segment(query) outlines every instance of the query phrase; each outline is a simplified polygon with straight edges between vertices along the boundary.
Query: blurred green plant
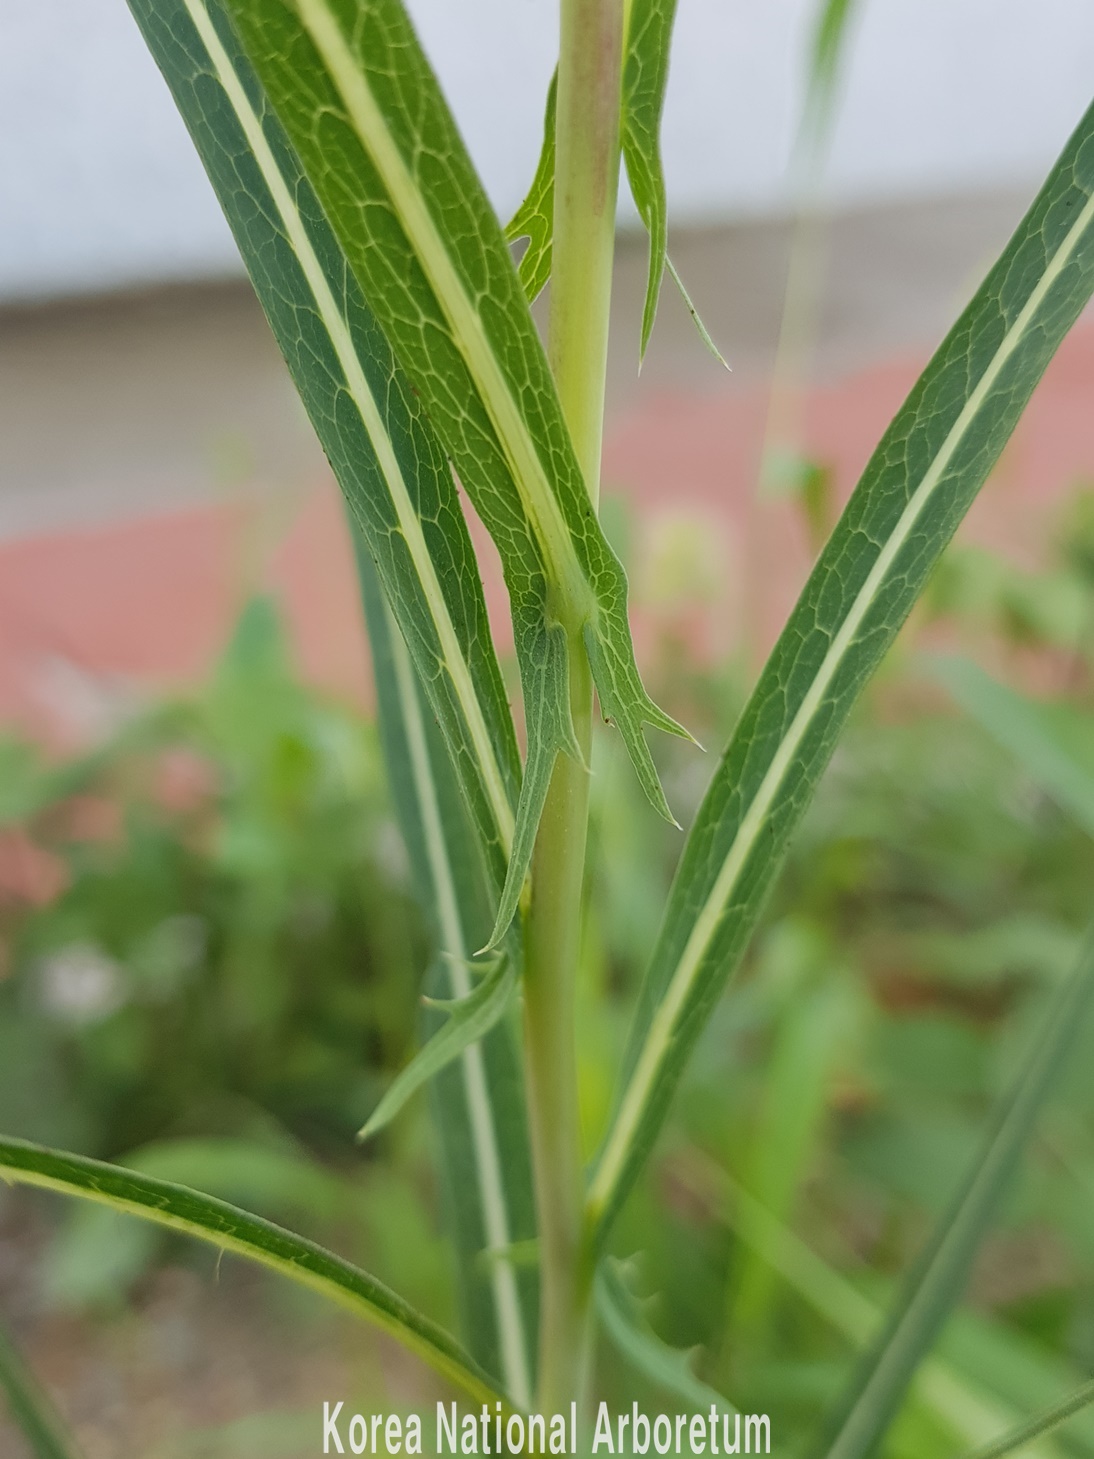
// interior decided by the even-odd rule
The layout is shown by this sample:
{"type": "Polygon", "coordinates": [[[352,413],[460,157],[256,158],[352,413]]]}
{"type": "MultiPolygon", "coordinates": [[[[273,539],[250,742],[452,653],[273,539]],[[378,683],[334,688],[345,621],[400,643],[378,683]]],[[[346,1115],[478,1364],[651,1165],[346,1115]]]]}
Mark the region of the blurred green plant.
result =
{"type": "Polygon", "coordinates": [[[425,934],[407,885],[405,855],[386,805],[377,733],[365,720],[304,690],[292,673],[273,604],[261,598],[248,605],[209,688],[200,697],[140,713],[109,745],[58,771],[10,744],[8,835],[16,828],[38,855],[51,857],[58,889],[43,907],[9,901],[3,927],[9,975],[0,986],[0,1122],[10,1132],[109,1158],[168,1135],[242,1134],[264,1114],[314,1147],[341,1154],[414,1037],[417,988],[425,934]]]}
{"type": "MultiPolygon", "coordinates": [[[[969,1429],[964,1380],[925,1416],[903,1402],[955,1304],[1060,1079],[1094,984],[1094,959],[1076,929],[1090,884],[1088,845],[1076,859],[1042,797],[1009,800],[981,736],[966,762],[951,718],[870,726],[860,700],[1006,443],[1045,367],[1094,291],[1094,109],[1081,120],[1022,223],[884,434],[742,709],[706,789],[645,742],[644,725],[690,738],[641,685],[631,639],[625,574],[597,515],[616,196],[622,162],[652,241],[642,344],[649,338],[667,251],[659,130],[674,9],[673,0],[562,0],[559,61],[533,202],[534,291],[551,275],[546,350],[504,236],[400,0],[130,0],[228,215],[257,292],[351,509],[391,793],[433,959],[424,1043],[382,1107],[385,1118],[429,1074],[466,1345],[367,1271],[232,1201],[331,1211],[338,1195],[290,1137],[341,1135],[366,1086],[357,1062],[381,1059],[419,978],[402,896],[369,834],[374,786],[351,724],[292,692],[264,605],[252,605],[199,720],[233,793],[182,836],[159,833],[155,811],[124,800],[126,860],[86,846],[18,935],[12,987],[36,989],[34,1017],[80,1025],[67,1047],[98,1096],[69,1145],[123,1131],[113,1163],[0,1137],[0,1173],[246,1256],[314,1288],[400,1340],[474,1401],[552,1412],[585,1402],[598,1293],[606,1328],[631,1365],[691,1403],[704,1379],[780,1397],[788,1432],[804,1437],[823,1414],[839,1459],[862,1459],[880,1443],[918,1455],[969,1429]],[[695,1195],[664,1160],[674,1145],[730,1170],[776,1231],[803,1220],[802,1197],[829,1163],[835,1175],[808,1207],[818,1242],[894,1278],[887,1319],[848,1380],[829,1309],[804,1321],[769,1248],[732,1239],[727,1212],[697,1221],[695,1195]],[[497,547],[510,596],[523,711],[521,757],[455,477],[497,547]],[[599,845],[633,843],[624,875],[585,872],[593,754],[627,764],[625,810],[599,798],[593,827],[599,845]],[[667,880],[660,845],[642,867],[650,806],[672,823],[666,784],[691,823],[659,918],[635,896],[667,880]],[[240,1124],[193,1128],[210,1087],[275,1120],[261,1158],[242,1158],[240,1124]],[[638,1247],[671,1306],[658,1330],[611,1261],[638,1247]],[[213,1079],[162,1069],[186,1038],[203,1048],[213,1079]],[[203,873],[228,907],[214,922],[196,897],[166,895],[203,873]],[[710,1373],[695,1373],[664,1347],[704,1346],[710,1373]],[[934,742],[918,801],[908,799],[907,772],[934,742]],[[819,790],[815,813],[782,880],[796,831],[819,790]],[[594,745],[594,693],[610,733],[594,745]]],[[[1053,612],[1008,584],[1009,631],[1043,638],[1079,621],[1065,591],[1053,612]]],[[[827,95],[847,5],[828,6],[814,66],[827,95]]],[[[831,523],[831,484],[821,470],[800,498],[817,545],[831,523]]],[[[1082,1200],[1084,1109],[1063,1128],[1068,1190],[1082,1200]]],[[[50,1029],[37,1069],[65,1042],[50,1029]]],[[[1028,724],[1007,750],[1036,742],[1028,724]]],[[[1081,547],[1066,570],[1089,571],[1081,547]]]]}

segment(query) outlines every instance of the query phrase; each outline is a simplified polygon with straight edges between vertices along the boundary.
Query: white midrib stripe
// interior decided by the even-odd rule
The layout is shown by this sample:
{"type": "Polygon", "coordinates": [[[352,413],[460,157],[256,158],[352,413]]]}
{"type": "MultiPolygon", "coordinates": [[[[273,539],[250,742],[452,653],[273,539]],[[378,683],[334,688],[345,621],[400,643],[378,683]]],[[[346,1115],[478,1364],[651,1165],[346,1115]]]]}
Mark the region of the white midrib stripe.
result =
{"type": "MultiPolygon", "coordinates": [[[[0,1178],[7,1184],[20,1184],[48,1190],[103,1206],[115,1213],[127,1212],[147,1223],[153,1223],[216,1247],[221,1254],[226,1251],[258,1264],[312,1290],[359,1316],[364,1311],[372,1322],[421,1355],[476,1400],[496,1401],[496,1394],[456,1356],[444,1348],[430,1333],[420,1331],[379,1299],[302,1264],[299,1259],[262,1246],[257,1239],[247,1240],[226,1227],[208,1225],[195,1218],[183,1217],[166,1208],[162,1202],[140,1201],[104,1190],[95,1176],[88,1175],[83,1183],[0,1161],[0,1178]]],[[[275,1233],[315,1250],[311,1243],[273,1224],[275,1233]]],[[[270,1228],[272,1224],[229,1205],[229,1211],[270,1228]]],[[[388,1292],[393,1304],[403,1305],[396,1295],[388,1292]]],[[[214,1197],[217,1207],[229,1204],[214,1197]]],[[[339,1258],[335,1258],[339,1265],[350,1266],[339,1258]]],[[[125,1167],[114,1167],[124,1175],[125,1167]]]]}
{"type": "MultiPolygon", "coordinates": [[[[449,965],[455,997],[464,998],[472,991],[467,969],[468,953],[446,846],[412,666],[398,627],[388,612],[388,628],[397,687],[405,726],[412,774],[418,798],[432,882],[437,898],[437,913],[443,951],[449,953],[449,965]]],[[[494,1122],[481,1045],[474,1042],[462,1053],[461,1060],[484,1217],[488,1249],[504,1252],[512,1242],[494,1122]]],[[[518,1289],[512,1264],[500,1257],[491,1262],[491,1276],[505,1384],[510,1395],[522,1409],[531,1402],[531,1382],[518,1289]]]]}
{"type": "Polygon", "coordinates": [[[396,213],[427,276],[496,431],[533,530],[557,586],[570,591],[586,581],[575,555],[572,540],[551,484],[485,332],[478,311],[468,295],[418,187],[404,161],[364,73],[324,0],[295,0],[300,18],[327,66],[359,141],[381,175],[396,213]]]}
{"type": "Polygon", "coordinates": [[[665,996],[655,1013],[593,1179],[588,1196],[589,1210],[594,1220],[606,1204],[620,1174],[675,1026],[733,891],[807,731],[885,579],[1003,369],[1021,341],[1046,296],[1094,219],[1094,194],[1082,207],[1066,236],[1004,338],[920,481],[846,616],[750,804],[673,973],[665,996]]]}
{"type": "Polygon", "coordinates": [[[397,512],[400,530],[410,553],[444,653],[444,666],[452,680],[477,757],[497,831],[506,857],[511,849],[514,828],[513,813],[467,663],[463,655],[424,536],[392,444],[354,348],[347,321],[337,303],[257,117],[201,0],[185,0],[186,8],[212,60],[219,81],[232,104],[286,230],[344,374],[351,397],[374,449],[397,512]]]}

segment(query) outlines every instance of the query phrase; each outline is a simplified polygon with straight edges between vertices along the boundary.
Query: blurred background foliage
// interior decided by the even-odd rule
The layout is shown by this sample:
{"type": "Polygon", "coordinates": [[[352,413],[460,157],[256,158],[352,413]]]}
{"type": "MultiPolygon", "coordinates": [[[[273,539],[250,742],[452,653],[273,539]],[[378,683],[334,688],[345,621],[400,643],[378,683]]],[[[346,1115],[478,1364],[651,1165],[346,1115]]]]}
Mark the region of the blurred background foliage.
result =
{"type": "MultiPolygon", "coordinates": [[[[839,748],[745,967],[712,1020],[658,1153],[614,1240],[653,1329],[676,1348],[700,1347],[698,1374],[804,1433],[874,1330],[888,1295],[951,1194],[1052,987],[1074,958],[1094,887],[1094,491],[1078,489],[1059,523],[1051,563],[1029,571],[981,549],[955,545],[839,748]]],[[[195,1185],[340,1243],[441,1319],[454,1320],[424,1101],[420,1097],[376,1143],[360,1150],[352,1137],[414,1045],[420,979],[430,954],[387,799],[377,733],[367,719],[303,687],[294,674],[274,602],[249,602],[213,679],[200,694],[143,709],[94,751],[59,763],[14,738],[0,744],[0,1128],[195,1185]]],[[[1084,1061],[1062,1083],[1001,1223],[984,1248],[969,1294],[891,1437],[892,1455],[947,1453],[978,1430],[1049,1403],[1094,1366],[1094,1062],[1084,1061]]],[[[677,833],[649,815],[611,739],[596,744],[591,867],[580,1024],[583,1112],[590,1155],[606,1121],[625,1029],[677,853],[677,833]]],[[[42,1300],[56,1307],[108,1313],[159,1263],[199,1260],[155,1231],[104,1213],[42,1206],[42,1300]]],[[[725,742],[748,678],[740,663],[716,672],[695,661],[673,611],[704,577],[681,569],[689,544],[674,540],[669,585],[649,579],[661,626],[647,652],[659,694],[710,746],[725,742]]],[[[699,802],[711,760],[659,744],[670,800],[685,823],[699,802]]],[[[646,1401],[650,1379],[605,1345],[597,1381],[611,1402],[646,1401]]],[[[1085,1415],[1040,1453],[1094,1454],[1094,1417],[1085,1415]]],[[[807,531],[817,506],[817,471],[800,503],[807,531]]]]}

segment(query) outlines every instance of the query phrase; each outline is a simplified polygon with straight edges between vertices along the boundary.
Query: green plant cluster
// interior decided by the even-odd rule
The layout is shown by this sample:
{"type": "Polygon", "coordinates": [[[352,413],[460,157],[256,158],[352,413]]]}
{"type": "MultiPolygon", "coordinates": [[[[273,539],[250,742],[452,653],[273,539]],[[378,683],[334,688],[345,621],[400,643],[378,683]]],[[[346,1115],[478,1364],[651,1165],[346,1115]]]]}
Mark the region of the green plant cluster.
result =
{"type": "MultiPolygon", "coordinates": [[[[1094,783],[1094,583],[1087,554],[1090,495],[1079,491],[1066,508],[1055,563],[1033,572],[959,543],[943,560],[916,622],[862,706],[806,820],[733,999],[723,1002],[698,1050],[660,1156],[621,1225],[616,1250],[640,1253],[625,1282],[657,1297],[646,1321],[669,1348],[703,1348],[705,1377],[804,1428],[835,1394],[862,1303],[879,1311],[976,1150],[985,1118],[1040,1017],[1047,994],[1075,959],[1094,881],[1094,838],[998,732],[954,706],[927,646],[944,633],[950,652],[990,644],[1014,674],[1054,660],[1062,692],[1036,706],[1094,783]],[[775,1262],[737,1207],[743,1189],[837,1287],[835,1314],[793,1264],[775,1262]],[[1022,612],[1020,604],[1068,604],[1068,611],[1022,612]]],[[[3,1127],[214,1191],[319,1232],[349,1229],[370,1263],[384,1269],[392,1219],[421,1197],[421,1137],[384,1140],[385,1177],[350,1165],[350,1138],[412,1046],[428,941],[411,897],[371,721],[306,689],[294,678],[273,604],[250,603],[208,688],[196,697],[142,711],[92,755],[27,771],[29,750],[7,742],[6,827],[65,867],[45,905],[9,904],[5,926],[3,1127]],[[50,958],[110,969],[117,984],[85,984],[83,1005],[50,984],[50,958]],[[78,823],[89,802],[120,812],[110,835],[78,823]],[[256,964],[260,948],[264,1001],[232,972],[256,964]],[[252,1016],[237,1031],[229,1014],[235,1000],[252,1016]]],[[[1081,1066],[1062,1088],[978,1277],[973,1301],[942,1344],[957,1379],[1007,1413],[1018,1389],[1027,1408],[1045,1404],[1094,1364],[1094,1247],[1087,1213],[1094,1184],[1094,1081],[1081,1066]]],[[[579,1053],[583,1122],[591,1153],[610,1111],[604,1050],[619,1050],[673,859],[672,833],[646,818],[641,795],[606,735],[597,737],[579,1053]]],[[[166,1249],[151,1229],[82,1210],[62,1222],[44,1259],[44,1291],[54,1303],[111,1307],[166,1249]]],[[[709,670],[673,642],[661,696],[713,736],[726,732],[743,699],[737,669],[709,670]]],[[[952,1415],[926,1397],[908,1408],[893,1453],[928,1454],[952,1437],[952,1415]]],[[[598,1379],[622,1410],[641,1395],[649,1373],[607,1349],[598,1379]]],[[[405,1279],[434,1318],[447,1318],[451,1296],[427,1252],[405,1279]]],[[[677,804],[699,795],[684,754],[661,762],[677,804]]],[[[1094,1424],[1081,1418],[1068,1432],[1075,1453],[1094,1453],[1094,1424]]],[[[423,1232],[440,1219],[435,1193],[418,1216],[423,1232]]]]}
{"type": "MultiPolygon", "coordinates": [[[[0,1174],[80,1199],[90,1213],[133,1216],[260,1263],[334,1299],[397,1339],[470,1399],[512,1412],[588,1413],[607,1342],[688,1406],[712,1392],[645,1319],[621,1258],[653,1177],[678,1205],[717,1210],[723,1279],[697,1268],[677,1290],[719,1292],[734,1338],[707,1344],[719,1404],[765,1343],[774,1270],[863,1356],[813,1391],[820,1418],[807,1442],[826,1459],[865,1459],[883,1443],[900,1448],[910,1393],[950,1435],[999,1455],[1079,1413],[1085,1389],[1054,1395],[1034,1421],[1012,1390],[1001,1404],[940,1352],[939,1341],[1086,1030],[1094,989],[1094,944],[1089,933],[1063,977],[1044,972],[1072,931],[1075,858],[1031,888],[1022,851],[997,875],[998,851],[1044,834],[1028,803],[986,795],[974,821],[957,829],[959,743],[949,735],[945,761],[884,737],[855,757],[864,695],[1011,435],[1048,363],[1094,291],[1094,108],[1079,123],[1012,238],[896,413],[828,537],[823,475],[806,473],[805,510],[820,553],[700,795],[669,797],[671,754],[644,729],[690,738],[641,683],[631,634],[627,577],[598,514],[616,197],[623,170],[651,242],[643,346],[668,264],[665,187],[658,146],[675,0],[561,0],[558,68],[530,200],[508,232],[500,226],[401,0],[131,0],[131,8],[190,131],[350,512],[392,804],[432,950],[422,1044],[370,1114],[361,1135],[379,1136],[423,1082],[431,1086],[447,1227],[455,1250],[461,1339],[369,1272],[200,1182],[190,1185],[147,1144],[115,1164],[0,1134],[0,1174]],[[618,1009],[596,1010],[596,988],[612,989],[611,868],[586,895],[595,705],[648,817],[693,812],[657,922],[619,939],[644,969],[617,1039],[618,1009]],[[902,1274],[882,1307],[788,1226],[817,1156],[847,1167],[829,1203],[830,1226],[902,1274]],[[503,682],[457,481],[495,544],[508,590],[520,684],[522,739],[503,682]],[[895,767],[924,775],[908,850],[875,835],[895,767]],[[779,878],[831,761],[836,823],[779,878]],[[902,1134],[900,1109],[924,1064],[942,1075],[941,1114],[902,1134]],[[932,1224],[914,1145],[930,1129],[930,1171],[956,1182],[932,1224]],[[886,1181],[923,1206],[921,1241],[884,1219],[886,1181]],[[1004,1037],[1027,982],[1044,993],[1018,1055],[1004,1037]],[[993,858],[967,878],[952,869],[961,835],[993,858]],[[796,883],[803,896],[757,939],[769,906],[796,883]],[[518,231],[529,235],[533,261],[521,276],[509,247],[518,231]],[[545,343],[528,300],[550,279],[545,343]],[[965,987],[971,958],[957,936],[978,952],[985,987],[965,987]],[[1025,840],[984,822],[1026,815],[1025,840]],[[997,1039],[978,1056],[977,1036],[995,1020],[997,1039]],[[716,1096],[694,1098],[714,1067],[716,1096]],[[882,929],[865,894],[891,914],[882,929]]],[[[254,757],[270,781],[213,835],[239,893],[216,991],[251,1093],[284,1110],[340,1064],[306,992],[309,935],[337,958],[343,923],[326,835],[288,873],[267,845],[306,785],[315,823],[359,838],[368,816],[312,768],[333,763],[300,728],[272,745],[263,724],[233,769],[246,786],[254,757]],[[284,1070],[290,1012],[318,1057],[284,1070]]],[[[1072,709],[1045,709],[952,654],[932,675],[1084,830],[1094,828],[1094,796],[1072,709]]],[[[192,922],[158,918],[129,952],[132,971],[72,939],[34,963],[52,1011],[110,1010],[104,1042],[125,1075],[126,1042],[108,1033],[133,982],[182,986],[215,941],[192,922]]],[[[1069,613],[967,564],[948,587],[1036,637],[1069,613]]],[[[828,114],[848,5],[829,0],[818,20],[811,111],[828,114]]],[[[338,979],[339,1020],[360,1049],[382,1022],[360,966],[338,979]]],[[[813,1349],[779,1340],[801,1372],[789,1408],[807,1404],[813,1349]]],[[[39,1412],[34,1387],[9,1360],[3,1378],[22,1410],[39,1412]]],[[[665,879],[636,867],[623,899],[665,879]]],[[[601,843],[614,836],[611,814],[592,821],[601,843]]],[[[130,1020],[130,1051],[155,1020],[130,1020]]]]}

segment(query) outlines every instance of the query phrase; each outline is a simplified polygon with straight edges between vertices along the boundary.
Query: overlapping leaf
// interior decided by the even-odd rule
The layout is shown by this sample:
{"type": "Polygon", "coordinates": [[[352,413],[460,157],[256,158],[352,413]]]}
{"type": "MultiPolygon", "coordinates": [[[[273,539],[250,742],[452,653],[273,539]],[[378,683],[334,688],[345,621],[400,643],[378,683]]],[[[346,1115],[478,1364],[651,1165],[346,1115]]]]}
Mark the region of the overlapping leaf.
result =
{"type": "MultiPolygon", "coordinates": [[[[535,1237],[535,1217],[521,1070],[508,1022],[497,1022],[477,1041],[466,1040],[455,1061],[435,1069],[436,1043],[448,1026],[432,1015],[425,1020],[427,1042],[403,1075],[431,1075],[432,1109],[439,1136],[448,1224],[456,1247],[467,1340],[478,1363],[497,1376],[518,1403],[530,1402],[537,1326],[537,1275],[500,1256],[484,1264],[483,1253],[503,1253],[535,1237]]],[[[384,602],[372,563],[359,534],[355,534],[359,574],[372,652],[381,732],[395,807],[421,904],[432,922],[438,957],[428,986],[431,992],[464,999],[473,996],[466,956],[488,935],[493,907],[472,847],[473,834],[454,784],[449,756],[434,724],[404,644],[384,602]]],[[[520,948],[507,944],[499,972],[511,980],[520,948]]]]}
{"type": "Polygon", "coordinates": [[[228,218],[266,315],[354,516],[362,530],[446,741],[496,888],[502,886],[511,846],[520,770],[513,729],[489,633],[477,567],[447,462],[365,301],[283,129],[273,114],[216,0],[133,0],[131,8],[169,85],[228,218]]]}
{"type": "Polygon", "coordinates": [[[591,1225],[601,1236],[652,1144],[690,1050],[748,942],[789,842],[861,689],[887,649],[1006,441],[1044,368],[1094,289],[1094,107],[1088,112],[1003,255],[927,368],[883,438],[771,655],[720,764],[688,838],[642,992],[613,1121],[593,1175],[589,1200],[591,1225]]]}
{"type": "Polygon", "coordinates": [[[587,652],[603,713],[618,726],[647,795],[663,814],[669,814],[642,729],[643,723],[683,733],[649,698],[637,674],[627,617],[625,576],[596,519],[559,406],[549,368],[500,229],[399,0],[225,0],[243,43],[299,155],[361,288],[428,411],[429,419],[499,551],[510,597],[524,697],[528,752],[508,877],[492,941],[497,941],[516,908],[556,753],[580,756],[570,715],[568,661],[572,653],[587,652]]]}
{"type": "Polygon", "coordinates": [[[503,1396],[453,1338],[370,1275],[317,1244],[229,1204],[187,1188],[119,1167],[12,1139],[0,1137],[0,1177],[12,1182],[51,1190],[145,1219],[258,1263],[318,1292],[391,1335],[474,1401],[492,1405],[503,1396]]]}

